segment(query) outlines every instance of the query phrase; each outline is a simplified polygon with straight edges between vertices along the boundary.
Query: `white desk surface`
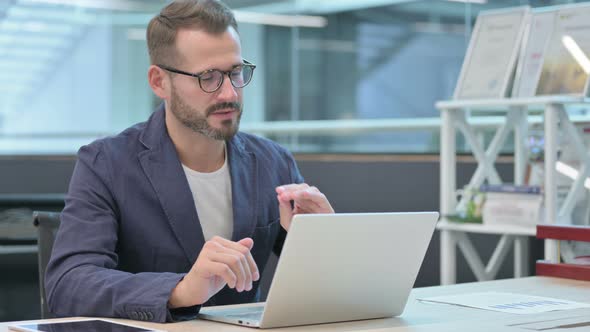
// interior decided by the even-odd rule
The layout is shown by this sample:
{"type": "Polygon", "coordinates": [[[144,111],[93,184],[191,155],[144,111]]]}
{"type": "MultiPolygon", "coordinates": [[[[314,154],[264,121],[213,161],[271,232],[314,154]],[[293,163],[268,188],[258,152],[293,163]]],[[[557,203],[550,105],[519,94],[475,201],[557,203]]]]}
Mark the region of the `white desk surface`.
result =
{"type": "MultiPolygon", "coordinates": [[[[520,315],[441,304],[433,304],[418,302],[417,298],[456,294],[489,291],[511,292],[532,295],[552,297],[582,302],[590,302],[590,282],[544,277],[529,277],[518,279],[510,279],[442,286],[419,288],[413,290],[405,310],[402,316],[391,318],[287,328],[281,328],[280,331],[363,331],[384,332],[389,331],[424,332],[437,331],[441,332],[450,331],[513,331],[528,332],[532,331],[509,325],[538,321],[585,315],[590,317],[590,309],[581,309],[526,315],[520,315]]],[[[140,322],[125,320],[117,320],[134,324],[172,332],[190,331],[257,331],[255,329],[214,322],[196,320],[178,323],[166,324],[160,324],[140,322]]],[[[575,332],[590,331],[590,325],[576,328],[560,329],[552,329],[551,332],[562,331],[575,332]]],[[[9,332],[7,326],[14,323],[5,322],[0,324],[0,332],[9,332]]],[[[280,329],[268,329],[277,331],[280,329]]]]}

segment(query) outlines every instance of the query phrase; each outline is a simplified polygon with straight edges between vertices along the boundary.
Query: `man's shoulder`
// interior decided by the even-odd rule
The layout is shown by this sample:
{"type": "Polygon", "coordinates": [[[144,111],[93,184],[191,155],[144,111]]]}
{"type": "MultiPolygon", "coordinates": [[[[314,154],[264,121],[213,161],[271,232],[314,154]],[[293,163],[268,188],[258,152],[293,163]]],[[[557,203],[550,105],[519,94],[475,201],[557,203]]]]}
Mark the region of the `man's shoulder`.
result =
{"type": "Polygon", "coordinates": [[[283,156],[290,155],[287,149],[275,142],[269,139],[259,136],[243,132],[239,132],[236,136],[237,140],[244,146],[246,150],[252,152],[256,154],[261,153],[270,153],[277,154],[283,156]]]}
{"type": "Polygon", "coordinates": [[[86,154],[97,155],[101,154],[116,159],[122,156],[128,156],[143,150],[142,145],[140,141],[140,137],[146,126],[146,122],[141,122],[130,127],[117,134],[100,138],[82,147],[79,152],[79,155],[86,154]]]}

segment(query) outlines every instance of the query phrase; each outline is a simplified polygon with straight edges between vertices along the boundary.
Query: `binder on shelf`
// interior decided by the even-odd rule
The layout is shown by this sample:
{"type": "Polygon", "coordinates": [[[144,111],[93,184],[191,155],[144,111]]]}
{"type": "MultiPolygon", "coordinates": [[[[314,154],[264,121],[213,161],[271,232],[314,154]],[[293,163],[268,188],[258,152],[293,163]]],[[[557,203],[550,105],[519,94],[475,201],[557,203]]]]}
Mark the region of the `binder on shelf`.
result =
{"type": "Polygon", "coordinates": [[[524,194],[541,194],[541,187],[539,186],[522,185],[518,185],[503,183],[505,184],[484,184],[480,186],[480,191],[483,192],[511,193],[524,194]]]}
{"type": "Polygon", "coordinates": [[[543,197],[541,194],[541,188],[537,186],[525,186],[509,184],[501,184],[499,185],[482,185],[480,190],[485,193],[485,203],[483,204],[482,217],[484,224],[499,224],[520,225],[524,226],[531,225],[535,225],[541,223],[543,218],[543,197]]]}

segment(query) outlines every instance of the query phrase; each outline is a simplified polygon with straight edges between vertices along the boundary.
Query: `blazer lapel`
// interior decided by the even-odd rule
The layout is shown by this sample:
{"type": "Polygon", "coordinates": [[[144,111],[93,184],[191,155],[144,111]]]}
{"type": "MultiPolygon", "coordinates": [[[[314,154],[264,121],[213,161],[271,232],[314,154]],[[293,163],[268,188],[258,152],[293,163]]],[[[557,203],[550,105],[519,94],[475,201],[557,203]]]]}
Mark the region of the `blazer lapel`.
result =
{"type": "Polygon", "coordinates": [[[258,203],[258,195],[259,193],[257,176],[258,172],[256,159],[254,154],[246,150],[239,133],[228,143],[228,156],[231,176],[233,215],[234,223],[232,241],[237,241],[241,239],[252,235],[257,223],[258,203]]]}
{"type": "Polygon", "coordinates": [[[149,120],[146,129],[140,139],[148,149],[139,153],[139,161],[159,200],[170,225],[187,258],[191,264],[195,261],[205,242],[202,230],[190,189],[175,148],[167,132],[165,125],[165,112],[161,106],[149,120]]]}

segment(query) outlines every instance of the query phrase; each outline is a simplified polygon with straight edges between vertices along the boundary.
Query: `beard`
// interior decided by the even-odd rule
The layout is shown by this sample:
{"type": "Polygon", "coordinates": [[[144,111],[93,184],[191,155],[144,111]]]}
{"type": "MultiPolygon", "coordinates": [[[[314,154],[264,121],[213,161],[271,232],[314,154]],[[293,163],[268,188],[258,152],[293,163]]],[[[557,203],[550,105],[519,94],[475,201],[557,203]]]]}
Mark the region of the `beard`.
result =
{"type": "Polygon", "coordinates": [[[195,108],[185,103],[176,93],[173,86],[171,93],[170,106],[172,114],[185,126],[193,131],[201,134],[212,139],[228,141],[237,133],[242,114],[242,104],[238,102],[228,102],[215,104],[207,108],[204,116],[195,108]],[[207,121],[208,116],[219,109],[232,109],[236,111],[238,116],[235,122],[231,119],[223,120],[219,129],[211,127],[207,121]]]}

